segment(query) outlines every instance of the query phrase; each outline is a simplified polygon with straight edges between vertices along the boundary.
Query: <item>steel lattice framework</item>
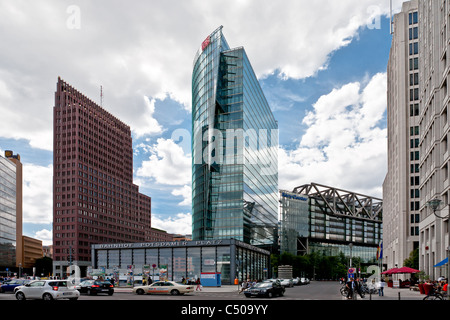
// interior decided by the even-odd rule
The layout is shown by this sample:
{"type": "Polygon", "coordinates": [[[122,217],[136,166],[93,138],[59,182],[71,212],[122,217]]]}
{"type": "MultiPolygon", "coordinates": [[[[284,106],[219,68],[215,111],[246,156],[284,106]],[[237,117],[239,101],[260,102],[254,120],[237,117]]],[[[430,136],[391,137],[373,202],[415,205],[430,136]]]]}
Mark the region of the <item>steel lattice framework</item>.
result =
{"type": "Polygon", "coordinates": [[[382,222],[382,199],[377,198],[364,195],[315,183],[311,183],[294,188],[293,192],[300,194],[307,195],[323,202],[333,215],[343,217],[350,217],[363,220],[378,222],[382,222]]]}

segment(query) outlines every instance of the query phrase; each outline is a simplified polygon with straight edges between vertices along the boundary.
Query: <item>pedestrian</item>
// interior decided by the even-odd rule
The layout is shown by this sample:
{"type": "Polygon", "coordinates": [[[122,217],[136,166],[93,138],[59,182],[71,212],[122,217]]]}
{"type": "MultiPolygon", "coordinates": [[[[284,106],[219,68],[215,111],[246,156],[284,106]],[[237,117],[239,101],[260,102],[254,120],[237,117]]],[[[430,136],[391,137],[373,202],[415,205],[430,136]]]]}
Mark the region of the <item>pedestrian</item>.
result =
{"type": "Polygon", "coordinates": [[[239,294],[242,293],[246,288],[247,290],[248,284],[248,282],[247,281],[243,281],[241,285],[241,290],[240,288],[239,294]]]}
{"type": "Polygon", "coordinates": [[[182,281],[182,284],[186,284],[186,280],[183,275],[182,279],[181,283],[182,281]]]}
{"type": "Polygon", "coordinates": [[[355,289],[356,293],[358,293],[361,298],[365,298],[364,297],[361,290],[361,280],[359,277],[355,282],[355,289]]]}
{"type": "Polygon", "coordinates": [[[380,279],[380,280],[377,284],[379,296],[384,296],[384,291],[385,283],[384,279],[380,279]]]}
{"type": "Polygon", "coordinates": [[[197,285],[196,290],[197,292],[197,290],[202,291],[201,288],[201,283],[200,278],[197,278],[196,283],[197,285]]]}
{"type": "Polygon", "coordinates": [[[354,285],[354,279],[352,278],[351,277],[347,283],[346,282],[347,294],[347,299],[352,299],[353,295],[354,285]]]}

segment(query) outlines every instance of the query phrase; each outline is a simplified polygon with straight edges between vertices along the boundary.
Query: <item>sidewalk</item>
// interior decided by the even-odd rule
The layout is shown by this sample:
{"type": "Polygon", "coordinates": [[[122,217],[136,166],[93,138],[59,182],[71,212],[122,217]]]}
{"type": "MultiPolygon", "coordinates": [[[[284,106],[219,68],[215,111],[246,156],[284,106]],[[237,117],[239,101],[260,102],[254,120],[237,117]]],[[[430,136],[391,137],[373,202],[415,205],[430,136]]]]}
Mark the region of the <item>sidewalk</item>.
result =
{"type": "Polygon", "coordinates": [[[356,300],[365,300],[365,301],[372,300],[422,300],[426,296],[417,291],[410,290],[407,288],[401,288],[403,289],[386,287],[384,289],[384,296],[380,296],[376,293],[371,295],[367,294],[366,293],[364,299],[363,299],[358,295],[356,300]]]}
{"type": "MultiPolygon", "coordinates": [[[[238,292],[238,286],[236,285],[224,285],[220,287],[202,287],[202,291],[196,291],[197,293],[202,292],[206,293],[219,292],[238,292]]],[[[126,292],[131,293],[133,289],[132,287],[115,287],[114,290],[115,292],[128,293],[126,292]]]]}

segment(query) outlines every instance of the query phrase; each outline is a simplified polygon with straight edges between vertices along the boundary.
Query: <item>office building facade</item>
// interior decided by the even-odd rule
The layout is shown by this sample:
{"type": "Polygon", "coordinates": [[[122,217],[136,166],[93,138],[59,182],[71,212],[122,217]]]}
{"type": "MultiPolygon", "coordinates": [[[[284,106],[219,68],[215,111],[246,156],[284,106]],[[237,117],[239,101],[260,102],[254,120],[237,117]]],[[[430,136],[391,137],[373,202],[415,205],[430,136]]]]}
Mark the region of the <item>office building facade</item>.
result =
{"type": "Polygon", "coordinates": [[[14,155],[12,151],[5,151],[5,157],[0,155],[0,269],[1,275],[5,276],[7,272],[12,270],[17,267],[22,260],[22,171],[22,167],[19,155],[14,155]]]}
{"type": "Polygon", "coordinates": [[[192,81],[192,157],[192,198],[193,240],[229,239],[233,238],[246,243],[271,250],[276,243],[278,200],[278,161],[277,157],[278,135],[278,125],[265,98],[245,51],[242,47],[230,49],[220,26],[205,39],[195,57],[192,81]]]}
{"type": "Polygon", "coordinates": [[[421,130],[420,126],[421,110],[421,102],[419,98],[419,90],[422,80],[419,75],[419,37],[418,0],[403,3],[402,11],[394,16],[393,23],[393,29],[392,42],[387,71],[388,77],[387,100],[388,154],[388,171],[383,184],[383,261],[389,269],[398,266],[402,266],[405,259],[409,258],[411,252],[419,247],[419,231],[421,200],[421,151],[420,144],[421,130]]]}
{"type": "Polygon", "coordinates": [[[53,255],[55,275],[65,275],[66,267],[70,265],[77,265],[83,273],[91,263],[91,245],[97,243],[116,243],[149,241],[151,222],[151,198],[139,192],[139,187],[133,183],[133,159],[132,140],[130,127],[59,78],[55,95],[54,118],[53,204],[53,255]]]}
{"type": "Polygon", "coordinates": [[[300,186],[291,191],[280,190],[280,251],[298,255],[310,254],[314,252],[329,256],[338,256],[342,254],[347,257],[358,258],[362,265],[378,265],[377,250],[383,237],[383,204],[381,199],[315,183],[300,186]]]}
{"type": "Polygon", "coordinates": [[[449,57],[450,53],[450,33],[449,29],[450,17],[450,7],[448,1],[419,1],[419,72],[421,109],[419,121],[420,130],[421,206],[420,210],[421,220],[419,227],[420,231],[420,241],[419,262],[420,268],[433,279],[443,276],[448,276],[449,263],[437,267],[433,267],[448,257],[449,243],[449,207],[450,185],[449,175],[450,163],[449,141],[450,135],[449,118],[450,96],[448,90],[448,86],[450,79],[449,57]],[[436,199],[441,201],[435,215],[429,205],[430,201],[436,199]]]}
{"type": "Polygon", "coordinates": [[[182,278],[192,280],[201,279],[202,284],[209,286],[210,280],[219,280],[213,286],[234,284],[234,280],[238,279],[240,283],[248,279],[267,279],[270,275],[270,252],[233,239],[226,240],[182,241],[118,244],[100,244],[92,246],[93,273],[107,277],[115,278],[117,283],[122,286],[141,280],[144,275],[154,280],[164,279],[181,282],[182,278]],[[128,277],[133,274],[132,282],[128,277]]]}

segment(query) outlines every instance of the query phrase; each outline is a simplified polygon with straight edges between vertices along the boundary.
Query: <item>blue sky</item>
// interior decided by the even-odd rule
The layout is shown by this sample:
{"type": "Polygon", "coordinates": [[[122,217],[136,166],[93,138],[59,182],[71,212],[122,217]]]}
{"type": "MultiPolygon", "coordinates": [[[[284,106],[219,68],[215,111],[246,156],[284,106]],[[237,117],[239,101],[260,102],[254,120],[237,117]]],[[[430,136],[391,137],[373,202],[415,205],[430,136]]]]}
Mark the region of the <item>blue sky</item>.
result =
{"type": "MultiPolygon", "coordinates": [[[[386,71],[391,39],[389,32],[388,1],[369,0],[365,1],[349,0],[341,2],[322,0],[312,2],[296,0],[275,4],[269,1],[236,1],[225,10],[217,0],[204,5],[199,0],[177,1],[135,1],[132,8],[121,1],[98,2],[80,1],[43,1],[38,4],[0,0],[0,34],[7,49],[0,53],[0,114],[4,124],[0,131],[0,151],[13,150],[21,155],[24,166],[24,234],[51,243],[52,106],[58,75],[96,102],[100,102],[100,85],[104,91],[104,108],[131,126],[133,135],[135,183],[140,186],[140,191],[152,197],[152,225],[170,232],[190,233],[190,137],[179,143],[177,134],[191,131],[190,95],[192,62],[196,51],[205,37],[220,25],[231,47],[244,46],[280,127],[279,188],[286,189],[313,182],[380,197],[386,169],[386,71]]],[[[394,1],[394,9],[398,11],[401,1],[394,1]]]]}

